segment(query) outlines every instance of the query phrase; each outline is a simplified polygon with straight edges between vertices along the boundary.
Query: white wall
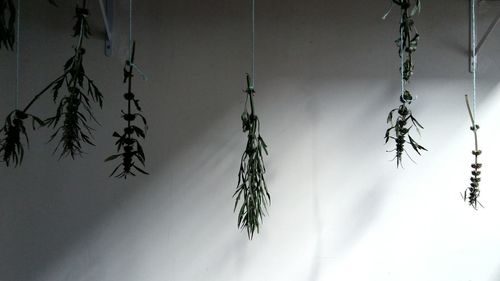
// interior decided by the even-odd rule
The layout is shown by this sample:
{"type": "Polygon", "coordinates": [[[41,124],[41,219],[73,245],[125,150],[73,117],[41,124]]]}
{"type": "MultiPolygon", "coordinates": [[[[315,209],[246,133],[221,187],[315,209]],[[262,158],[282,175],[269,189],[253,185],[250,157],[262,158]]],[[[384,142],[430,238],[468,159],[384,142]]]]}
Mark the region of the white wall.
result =
{"type": "MultiPolygon", "coordinates": [[[[416,72],[411,86],[419,97],[413,108],[425,128],[420,141],[430,150],[398,170],[383,144],[386,114],[398,104],[397,52],[393,42],[397,34],[397,14],[381,21],[390,1],[258,1],[256,103],[262,123],[262,134],[270,146],[267,179],[273,201],[260,234],[250,241],[236,227],[236,216],[232,211],[239,159],[245,143],[239,118],[243,105],[244,72],[249,71],[249,1],[221,1],[172,0],[168,1],[136,1],[135,35],[138,42],[137,61],[150,76],[150,81],[135,83],[151,127],[145,146],[151,175],[124,181],[106,177],[114,166],[101,161],[114,151],[111,133],[123,127],[118,110],[124,106],[121,67],[126,56],[127,1],[117,4],[117,32],[114,57],[103,57],[102,28],[96,2],[92,4],[94,37],[88,44],[87,69],[106,95],[105,109],[97,114],[103,125],[95,135],[97,148],[87,148],[88,154],[78,161],[60,160],[51,154],[54,144],[46,144],[50,131],[30,132],[33,143],[21,169],[0,167],[0,281],[138,281],[321,281],[325,280],[416,281],[487,281],[500,280],[500,229],[497,216],[500,211],[498,130],[500,91],[498,84],[500,42],[497,30],[480,52],[479,134],[484,163],[481,202],[486,208],[476,212],[462,202],[459,194],[467,187],[473,142],[463,96],[472,90],[467,65],[468,1],[426,1],[416,24],[423,37],[416,56],[416,72]]],[[[22,103],[59,73],[66,58],[71,55],[72,0],[55,9],[40,1],[23,1],[22,70],[22,103]]],[[[3,117],[13,107],[14,55],[0,51],[2,90],[0,112],[3,117]]],[[[483,31],[499,8],[499,4],[484,4],[480,9],[480,27],[483,31]]],[[[48,98],[38,104],[36,111],[45,116],[55,108],[48,98]]]]}

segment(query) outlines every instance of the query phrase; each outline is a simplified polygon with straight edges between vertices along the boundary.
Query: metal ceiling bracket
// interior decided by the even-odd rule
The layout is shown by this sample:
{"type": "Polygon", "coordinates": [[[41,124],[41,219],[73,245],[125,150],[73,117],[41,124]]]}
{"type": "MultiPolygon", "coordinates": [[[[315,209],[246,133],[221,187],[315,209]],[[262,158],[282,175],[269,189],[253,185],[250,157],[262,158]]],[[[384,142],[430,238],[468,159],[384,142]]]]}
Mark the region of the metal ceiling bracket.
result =
{"type": "Polygon", "coordinates": [[[112,33],[113,29],[114,11],[114,0],[99,0],[99,3],[104,24],[105,28],[105,47],[104,51],[106,56],[108,57],[112,56],[113,42],[113,38],[112,33]]]}
{"type": "MultiPolygon", "coordinates": [[[[478,5],[479,4],[483,2],[493,2],[497,1],[498,3],[498,0],[470,0],[470,19],[469,42],[469,71],[472,72],[474,66],[473,63],[473,53],[472,51],[474,47],[473,48],[472,35],[472,5],[473,1],[476,1],[476,10],[478,5]]],[[[478,41],[478,43],[476,47],[476,58],[479,51],[486,41],[492,32],[496,27],[500,21],[500,12],[494,19],[493,21],[488,27],[485,33],[482,38],[478,41]]],[[[476,13],[476,20],[477,18],[477,11],[476,13]]]]}

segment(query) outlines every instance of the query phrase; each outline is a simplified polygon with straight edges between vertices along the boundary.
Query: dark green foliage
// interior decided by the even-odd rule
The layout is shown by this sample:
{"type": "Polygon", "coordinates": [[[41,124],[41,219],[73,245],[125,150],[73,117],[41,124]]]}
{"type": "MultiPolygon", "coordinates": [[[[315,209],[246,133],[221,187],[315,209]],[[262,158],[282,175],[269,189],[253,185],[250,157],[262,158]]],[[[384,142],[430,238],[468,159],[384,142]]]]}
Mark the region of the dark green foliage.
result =
{"type": "Polygon", "coordinates": [[[482,207],[481,203],[477,200],[480,194],[480,190],[479,187],[481,179],[480,177],[481,173],[480,169],[482,168],[482,164],[478,162],[478,156],[482,154],[482,152],[478,147],[478,141],[477,132],[480,127],[476,123],[468,100],[468,96],[466,94],[466,103],[472,125],[469,129],[474,132],[475,148],[472,152],[474,156],[474,162],[471,166],[472,169],[470,181],[470,186],[464,191],[463,198],[465,202],[467,199],[470,206],[477,210],[477,206],[479,205],[482,207]]]}
{"type": "Polygon", "coordinates": [[[8,167],[11,163],[16,167],[21,164],[24,156],[24,149],[22,141],[23,136],[27,145],[29,145],[29,141],[26,129],[24,125],[24,121],[30,118],[32,119],[32,126],[35,130],[37,125],[42,127],[45,123],[39,118],[35,116],[19,110],[13,110],[6,118],[4,126],[0,129],[0,133],[2,133],[3,137],[0,141],[0,153],[3,161],[8,167]]]}
{"type": "Polygon", "coordinates": [[[26,112],[33,106],[38,99],[47,92],[50,88],[54,86],[55,82],[52,82],[33,98],[23,110],[14,110],[6,117],[6,121],[0,132],[3,136],[0,142],[0,154],[2,155],[2,159],[8,167],[11,162],[17,167],[22,163],[24,152],[24,148],[22,144],[23,135],[28,145],[28,136],[23,122],[30,117],[32,119],[33,129],[36,129],[36,125],[41,126],[39,127],[45,126],[45,122],[39,118],[26,112]]]}
{"type": "Polygon", "coordinates": [[[89,120],[97,122],[92,111],[92,104],[96,103],[102,108],[103,97],[100,91],[95,84],[87,75],[84,68],[83,63],[85,52],[83,45],[84,38],[88,38],[90,34],[89,28],[87,20],[88,14],[86,7],[86,2],[85,0],[82,7],[76,6],[76,23],[73,28],[74,32],[74,37],[78,37],[78,43],[75,49],[75,54],[64,64],[64,73],[56,79],[50,83],[54,102],[59,102],[55,115],[46,120],[46,124],[53,128],[57,128],[50,138],[51,141],[59,136],[59,141],[55,151],[61,147],[61,152],[60,157],[70,156],[73,158],[83,153],[83,145],[88,144],[93,145],[91,139],[93,130],[88,124],[89,120]],[[65,90],[66,94],[61,96],[61,90],[65,90]]]}
{"type": "Polygon", "coordinates": [[[15,43],[16,32],[15,30],[16,16],[16,8],[13,0],[0,0],[0,49],[3,47],[12,51],[15,43]]]}
{"type": "Polygon", "coordinates": [[[241,198],[242,200],[238,215],[238,227],[242,229],[246,229],[249,239],[252,239],[255,232],[259,233],[259,228],[263,218],[267,211],[267,207],[270,202],[270,196],[264,179],[265,169],[263,158],[263,153],[267,153],[267,146],[260,134],[260,122],[254,110],[253,96],[255,92],[250,80],[248,73],[247,76],[247,84],[245,108],[241,117],[242,121],[243,132],[248,132],[248,138],[245,150],[242,155],[240,167],[238,175],[238,182],[236,191],[232,197],[236,197],[234,208],[236,210],[241,198]],[[250,114],[248,111],[248,101],[250,101],[250,114]]]}
{"type": "Polygon", "coordinates": [[[117,138],[116,144],[118,153],[107,158],[105,161],[109,161],[120,158],[121,162],[113,171],[110,176],[114,175],[119,178],[127,178],[128,175],[136,176],[136,171],[143,174],[149,174],[144,170],[137,166],[135,159],[140,162],[142,166],[145,166],[145,154],[141,145],[138,139],[144,139],[147,128],[147,123],[145,117],[138,112],[141,112],[141,108],[139,105],[139,101],[132,92],[132,82],[134,65],[135,49],[135,41],[132,50],[131,61],[127,60],[126,65],[124,68],[124,83],[128,83],[128,91],[123,95],[127,102],[127,112],[122,111],[122,118],[127,122],[127,126],[124,129],[122,134],[114,131],[113,136],[117,138]],[[144,128],[131,124],[138,118],[142,121],[144,128]],[[132,113],[132,104],[137,112],[138,113],[132,113]],[[121,168],[121,172],[117,173],[120,168],[121,168]]]}
{"type": "Polygon", "coordinates": [[[420,150],[426,150],[423,146],[419,145],[411,136],[409,133],[411,128],[414,128],[418,131],[423,128],[421,124],[413,116],[411,111],[408,107],[406,102],[404,102],[397,108],[391,110],[386,121],[392,126],[386,130],[385,137],[385,144],[392,138],[396,143],[396,148],[390,152],[397,152],[395,157],[397,164],[397,168],[402,164],[402,160],[403,152],[407,153],[404,146],[405,144],[409,143],[416,152],[420,155],[420,150]],[[394,112],[397,112],[397,116],[394,122],[394,112]]]}
{"type": "Polygon", "coordinates": [[[402,165],[403,152],[410,156],[405,149],[405,144],[410,144],[415,151],[420,155],[422,150],[426,150],[423,146],[419,145],[410,134],[413,128],[420,134],[420,130],[424,128],[411,113],[410,106],[413,100],[413,96],[407,87],[413,74],[414,67],[413,56],[418,44],[419,36],[414,26],[413,16],[420,11],[420,0],[393,0],[393,2],[401,8],[400,29],[400,36],[396,41],[398,48],[399,55],[403,62],[400,69],[404,86],[404,93],[400,98],[401,105],[397,108],[391,110],[388,116],[387,121],[390,125],[385,134],[385,143],[392,139],[396,144],[396,148],[388,152],[396,152],[395,158],[398,166],[402,165]],[[398,116],[393,116],[395,111],[398,116]]]}

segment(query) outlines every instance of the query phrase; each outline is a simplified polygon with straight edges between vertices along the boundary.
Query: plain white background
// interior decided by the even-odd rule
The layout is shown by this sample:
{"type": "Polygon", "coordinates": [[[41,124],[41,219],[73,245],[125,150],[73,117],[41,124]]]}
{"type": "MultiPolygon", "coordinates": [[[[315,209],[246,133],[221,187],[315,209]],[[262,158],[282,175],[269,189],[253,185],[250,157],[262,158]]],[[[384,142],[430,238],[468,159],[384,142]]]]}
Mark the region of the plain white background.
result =
{"type": "MultiPolygon", "coordinates": [[[[416,67],[411,87],[418,98],[413,107],[414,114],[425,127],[419,140],[429,150],[413,164],[406,159],[405,169],[398,169],[383,141],[387,113],[398,104],[398,57],[394,41],[398,35],[397,10],[384,21],[380,20],[391,1],[257,1],[257,44],[256,105],[262,124],[262,135],[269,145],[267,182],[273,199],[260,234],[251,241],[237,228],[232,196],[236,185],[239,160],[246,141],[239,121],[244,102],[244,73],[250,71],[250,1],[216,0],[173,0],[165,1],[135,1],[134,35],[137,42],[137,62],[150,77],[148,82],[135,79],[135,92],[140,98],[150,126],[145,146],[149,175],[125,181],[107,177],[115,166],[102,160],[114,152],[112,132],[123,128],[119,110],[125,107],[122,68],[127,52],[127,1],[117,1],[113,58],[103,57],[103,28],[96,0],[91,2],[93,38],[87,42],[86,69],[105,94],[104,109],[96,113],[103,126],[96,127],[95,147],[87,147],[83,159],[58,161],[52,153],[55,143],[47,143],[50,130],[29,131],[32,144],[21,169],[0,167],[0,280],[11,281],[164,281],[323,281],[327,280],[408,281],[491,281],[500,279],[499,175],[500,159],[498,124],[500,100],[499,73],[499,30],[495,31],[479,53],[479,97],[478,116],[481,160],[484,164],[481,201],[486,208],[474,212],[459,196],[468,185],[473,141],[463,95],[471,93],[471,76],[468,70],[468,1],[424,1],[422,13],[415,20],[422,37],[415,59],[416,67]]],[[[60,74],[65,61],[72,53],[73,1],[61,1],[59,9],[40,1],[23,1],[21,105],[27,103],[31,96],[60,74]]],[[[0,54],[1,118],[12,109],[14,99],[15,55],[2,50],[0,54]]],[[[500,9],[500,4],[485,3],[478,9],[480,35],[500,9]]],[[[56,109],[48,95],[33,108],[40,116],[48,116],[56,109]]]]}

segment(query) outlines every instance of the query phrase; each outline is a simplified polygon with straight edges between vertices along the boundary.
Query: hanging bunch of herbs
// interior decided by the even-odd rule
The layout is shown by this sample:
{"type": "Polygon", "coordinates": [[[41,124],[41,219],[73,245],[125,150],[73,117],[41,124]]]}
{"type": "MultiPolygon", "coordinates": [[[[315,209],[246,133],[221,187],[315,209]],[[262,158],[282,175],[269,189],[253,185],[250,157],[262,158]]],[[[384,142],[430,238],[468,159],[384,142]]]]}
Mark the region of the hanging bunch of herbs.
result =
{"type": "Polygon", "coordinates": [[[143,167],[145,164],[145,154],[139,140],[145,138],[147,127],[146,118],[140,113],[142,110],[137,99],[132,91],[132,82],[134,66],[135,48],[135,41],[134,43],[130,60],[127,60],[124,69],[124,83],[128,83],[128,88],[127,93],[124,94],[124,97],[127,102],[127,110],[126,112],[122,110],[122,118],[127,122],[127,126],[124,128],[123,133],[114,132],[113,135],[117,140],[115,144],[119,153],[109,157],[104,161],[111,161],[120,158],[121,162],[113,171],[110,176],[114,175],[119,178],[127,178],[127,176],[136,176],[136,171],[143,174],[149,174],[142,168],[138,167],[137,160],[143,167]],[[138,119],[141,121],[143,126],[142,128],[131,123],[138,119]],[[132,112],[134,108],[137,112],[132,112]],[[116,172],[120,169],[122,170],[118,173],[116,172]]]}
{"type": "Polygon", "coordinates": [[[474,135],[475,146],[472,152],[474,157],[474,161],[471,165],[472,170],[471,172],[470,185],[464,192],[463,197],[464,201],[468,201],[469,205],[476,209],[478,205],[482,206],[478,199],[480,192],[479,186],[481,179],[480,177],[481,173],[482,164],[478,160],[478,156],[482,154],[482,152],[478,147],[478,137],[477,132],[480,127],[476,123],[473,112],[472,112],[467,94],[465,97],[468,111],[471,121],[472,125],[470,128],[474,135]]]}
{"type": "Polygon", "coordinates": [[[34,115],[26,113],[27,109],[23,110],[18,110],[16,109],[7,115],[4,125],[0,130],[2,137],[0,141],[0,153],[3,161],[8,167],[11,163],[16,167],[21,164],[24,156],[23,138],[29,146],[29,140],[26,128],[24,124],[24,121],[31,119],[33,129],[43,126],[44,122],[38,117],[34,115]]]}
{"type": "Polygon", "coordinates": [[[16,8],[13,0],[0,0],[0,49],[3,47],[9,50],[13,50],[16,34],[15,30],[16,16],[16,8]]]}
{"type": "Polygon", "coordinates": [[[401,92],[400,100],[401,104],[396,108],[391,110],[388,116],[387,121],[390,125],[385,134],[385,144],[392,140],[395,142],[396,146],[391,152],[396,152],[395,158],[397,163],[397,167],[401,166],[404,152],[411,159],[404,145],[410,144],[413,149],[420,155],[422,150],[426,150],[424,147],[417,143],[411,135],[412,129],[419,134],[423,127],[413,115],[410,106],[414,98],[408,87],[414,68],[413,55],[418,45],[419,37],[414,25],[414,17],[420,10],[421,4],[419,0],[393,0],[393,3],[400,7],[401,11],[400,26],[400,38],[396,40],[401,61],[400,71],[401,77],[401,92]]]}
{"type": "Polygon", "coordinates": [[[24,152],[23,138],[28,146],[29,144],[29,139],[26,128],[24,124],[24,121],[31,119],[32,126],[33,130],[46,125],[46,122],[33,114],[29,113],[29,109],[34,105],[36,101],[58,83],[63,76],[60,76],[59,78],[52,82],[36,95],[33,98],[23,110],[17,109],[14,110],[7,115],[4,125],[0,130],[2,137],[0,140],[0,152],[3,162],[5,162],[8,167],[11,162],[16,166],[18,166],[22,163],[24,152]]]}
{"type": "Polygon", "coordinates": [[[246,99],[244,111],[241,117],[243,131],[248,134],[246,147],[241,158],[241,162],[238,177],[238,182],[236,191],[233,196],[236,198],[234,208],[235,212],[241,200],[238,215],[238,227],[242,229],[246,229],[249,239],[252,239],[255,231],[259,232],[259,228],[263,218],[267,211],[267,207],[270,202],[270,195],[267,188],[264,176],[266,170],[264,165],[263,154],[267,154],[267,146],[260,134],[260,123],[258,117],[255,113],[253,97],[255,91],[252,85],[249,75],[247,73],[247,80],[246,99]],[[247,107],[249,102],[250,108],[247,107]]]}
{"type": "Polygon", "coordinates": [[[50,83],[54,102],[59,102],[55,115],[46,120],[46,125],[56,129],[50,139],[51,141],[58,137],[60,138],[54,152],[61,148],[60,157],[70,156],[73,158],[83,153],[83,144],[93,145],[91,140],[93,128],[88,123],[91,121],[98,123],[94,117],[92,105],[96,103],[102,108],[103,97],[100,91],[92,79],[87,76],[83,64],[84,56],[86,52],[83,46],[84,39],[89,38],[90,30],[87,19],[89,12],[86,6],[86,0],[84,0],[81,7],[77,4],[75,11],[75,16],[76,22],[73,28],[73,37],[78,38],[77,44],[74,50],[74,54],[64,65],[64,73],[60,76],[50,83]],[[61,93],[64,90],[65,94],[61,93]]]}
{"type": "MultiPolygon", "coordinates": [[[[19,109],[18,105],[20,64],[19,63],[20,54],[19,51],[19,42],[17,42],[16,55],[16,96],[15,109],[7,115],[4,124],[0,129],[0,160],[8,166],[12,165],[16,167],[22,164],[24,156],[25,150],[24,148],[25,144],[29,146],[29,139],[27,130],[24,122],[31,120],[32,128],[35,129],[44,125],[43,119],[27,112],[34,103],[42,94],[42,93],[35,96],[23,110],[19,109]]],[[[14,37],[19,37],[20,30],[18,28],[15,32],[14,37]]],[[[20,26],[20,17],[16,17],[17,26],[20,26]]],[[[1,2],[2,7],[5,7],[5,1],[1,2]]],[[[15,10],[11,12],[11,15],[15,15],[15,10]]],[[[10,4],[12,9],[13,7],[12,2],[10,4]]],[[[22,2],[18,1],[19,5],[22,2]]]]}

